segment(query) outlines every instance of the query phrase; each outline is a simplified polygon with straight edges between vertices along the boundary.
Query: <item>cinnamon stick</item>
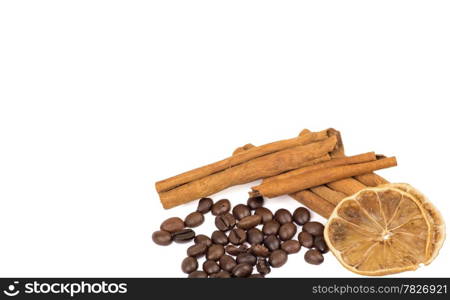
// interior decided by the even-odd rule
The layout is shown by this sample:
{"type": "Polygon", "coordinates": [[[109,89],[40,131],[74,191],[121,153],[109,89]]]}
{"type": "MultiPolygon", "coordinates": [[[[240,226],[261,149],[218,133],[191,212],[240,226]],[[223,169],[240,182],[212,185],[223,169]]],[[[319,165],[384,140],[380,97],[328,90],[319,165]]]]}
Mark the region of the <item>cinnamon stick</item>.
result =
{"type": "Polygon", "coordinates": [[[363,184],[370,187],[375,187],[379,185],[389,183],[387,180],[375,173],[370,173],[366,174],[355,176],[355,180],[356,179],[363,184]]]}
{"type": "MultiPolygon", "coordinates": [[[[336,136],[332,136],[323,140],[305,145],[296,146],[280,151],[255,158],[201,178],[181,185],[167,191],[158,193],[164,208],[170,208],[199,198],[208,196],[215,193],[232,186],[247,183],[262,178],[274,176],[287,171],[305,166],[312,160],[323,158],[328,158],[327,154],[335,148],[337,141],[336,136]]],[[[235,157],[249,157],[247,152],[256,152],[253,150],[260,147],[254,147],[239,153],[231,157],[231,161],[235,157]]],[[[191,174],[187,176],[191,179],[191,174]]],[[[183,182],[184,179],[177,182],[183,182]]]]}
{"type": "Polygon", "coordinates": [[[290,176],[285,179],[280,179],[269,182],[264,182],[257,186],[251,188],[257,192],[261,195],[271,198],[286,194],[290,194],[295,192],[335,181],[350,177],[365,174],[377,170],[394,166],[397,164],[394,156],[390,158],[384,158],[365,163],[354,164],[320,169],[302,174],[290,176]]]}
{"type": "Polygon", "coordinates": [[[244,151],[239,151],[234,155],[223,160],[183,173],[158,182],[155,184],[157,192],[159,193],[168,191],[177,187],[208,176],[213,174],[238,165],[266,155],[298,146],[306,145],[315,142],[321,141],[328,138],[328,130],[317,132],[311,132],[295,138],[279,141],[256,147],[251,147],[244,151]]]}
{"type": "Polygon", "coordinates": [[[332,189],[325,185],[321,185],[321,186],[314,187],[309,190],[315,194],[321,197],[330,203],[336,206],[343,199],[348,196],[346,194],[336,191],[332,189]]]}
{"type": "Polygon", "coordinates": [[[357,180],[353,178],[345,178],[343,179],[328,183],[327,186],[338,192],[340,192],[348,196],[348,195],[352,195],[356,193],[365,188],[367,187],[363,184],[357,180]]]}

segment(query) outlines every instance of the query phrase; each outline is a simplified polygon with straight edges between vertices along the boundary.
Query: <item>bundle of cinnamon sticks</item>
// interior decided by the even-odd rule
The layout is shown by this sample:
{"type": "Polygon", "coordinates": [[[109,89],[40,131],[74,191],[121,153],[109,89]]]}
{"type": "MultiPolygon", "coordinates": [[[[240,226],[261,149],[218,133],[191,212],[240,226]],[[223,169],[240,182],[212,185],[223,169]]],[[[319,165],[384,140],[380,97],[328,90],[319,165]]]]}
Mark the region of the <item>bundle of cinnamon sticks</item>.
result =
{"type": "Polygon", "coordinates": [[[346,157],[340,133],[332,128],[318,132],[302,131],[299,136],[291,139],[279,141],[260,146],[249,144],[240,147],[234,151],[232,156],[220,161],[192,170],[156,183],[156,188],[164,208],[170,208],[197,199],[208,196],[232,186],[251,182],[258,179],[264,179],[262,183],[252,188],[251,195],[259,195],[271,198],[287,194],[327,218],[337,203],[344,198],[368,186],[376,186],[388,181],[372,172],[381,169],[396,166],[396,157],[385,158],[372,152],[346,157]]]}

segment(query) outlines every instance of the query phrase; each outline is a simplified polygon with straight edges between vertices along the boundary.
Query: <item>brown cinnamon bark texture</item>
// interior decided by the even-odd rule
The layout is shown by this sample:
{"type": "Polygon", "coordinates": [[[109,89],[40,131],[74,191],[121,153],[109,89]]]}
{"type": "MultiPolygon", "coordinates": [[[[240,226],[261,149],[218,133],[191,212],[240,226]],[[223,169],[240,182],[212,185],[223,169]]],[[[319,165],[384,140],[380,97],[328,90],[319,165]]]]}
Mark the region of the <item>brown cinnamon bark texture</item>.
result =
{"type": "Polygon", "coordinates": [[[182,185],[208,176],[243,163],[253,159],[293,147],[305,145],[315,142],[324,140],[328,138],[328,130],[317,132],[311,132],[295,138],[279,141],[256,147],[252,147],[248,144],[241,148],[248,148],[244,151],[238,150],[236,154],[223,160],[183,173],[158,182],[155,184],[157,192],[163,192],[168,191],[182,185]]]}
{"type": "Polygon", "coordinates": [[[264,182],[260,185],[251,188],[261,195],[271,198],[282,195],[289,194],[306,189],[339,180],[354,176],[366,174],[375,170],[396,166],[397,164],[395,157],[391,157],[389,158],[384,158],[369,162],[320,169],[297,175],[289,176],[288,178],[275,180],[268,182],[264,182]]]}
{"type": "MultiPolygon", "coordinates": [[[[323,132],[309,134],[293,139],[284,141],[283,146],[274,143],[262,146],[263,151],[257,147],[252,147],[218,163],[206,166],[204,171],[200,168],[169,179],[157,183],[157,189],[160,188],[159,196],[164,208],[170,208],[199,198],[208,196],[215,193],[232,186],[247,183],[262,178],[273,176],[291,170],[309,165],[311,160],[324,159],[329,159],[328,153],[335,149],[337,142],[337,136],[331,136],[323,139],[323,132]],[[211,174],[211,170],[217,170],[224,167],[224,161],[231,165],[233,165],[211,174]],[[199,174],[208,174],[203,177],[186,182],[189,179],[196,178],[200,176],[199,174]],[[295,146],[286,149],[285,148],[285,143],[295,146]],[[284,149],[273,153],[274,149],[284,149]],[[164,189],[174,186],[174,187],[166,191],[164,189]],[[264,153],[267,155],[260,155],[264,153]]],[[[328,136],[326,131],[324,131],[326,136],[328,136]]]]}
{"type": "Polygon", "coordinates": [[[325,218],[329,218],[335,207],[335,206],[309,190],[303,190],[305,191],[300,191],[292,195],[293,198],[309,208],[320,215],[325,218]]]}
{"type": "Polygon", "coordinates": [[[295,175],[298,175],[310,172],[316,170],[320,169],[333,167],[347,165],[351,164],[362,163],[376,160],[376,153],[372,152],[362,154],[348,157],[341,157],[332,159],[322,163],[313,164],[313,165],[290,171],[276,176],[270,177],[265,179],[264,182],[270,182],[276,180],[285,179],[295,175]]]}

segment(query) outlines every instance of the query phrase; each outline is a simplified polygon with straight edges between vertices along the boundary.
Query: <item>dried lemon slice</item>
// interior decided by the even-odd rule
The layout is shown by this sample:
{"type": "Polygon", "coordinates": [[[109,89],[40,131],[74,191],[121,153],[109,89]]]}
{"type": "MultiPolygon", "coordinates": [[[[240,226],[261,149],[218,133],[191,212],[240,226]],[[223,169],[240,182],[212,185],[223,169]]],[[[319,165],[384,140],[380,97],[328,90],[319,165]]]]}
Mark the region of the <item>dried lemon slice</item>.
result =
{"type": "Polygon", "coordinates": [[[341,201],[334,210],[326,225],[324,233],[325,239],[330,249],[344,267],[357,274],[375,276],[391,274],[416,269],[422,264],[429,264],[437,255],[445,238],[445,224],[438,210],[418,191],[409,185],[405,184],[388,184],[373,188],[367,188],[341,201]]]}

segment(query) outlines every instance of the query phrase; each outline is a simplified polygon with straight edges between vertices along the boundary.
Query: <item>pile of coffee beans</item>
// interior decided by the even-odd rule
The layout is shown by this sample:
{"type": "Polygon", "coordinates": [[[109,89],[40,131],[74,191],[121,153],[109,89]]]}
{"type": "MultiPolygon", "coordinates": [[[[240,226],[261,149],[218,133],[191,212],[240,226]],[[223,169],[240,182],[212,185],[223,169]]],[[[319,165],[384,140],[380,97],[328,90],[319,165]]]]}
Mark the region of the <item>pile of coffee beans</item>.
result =
{"type": "Polygon", "coordinates": [[[310,211],[302,206],[298,208],[292,213],[285,209],[278,209],[275,213],[264,207],[264,198],[259,196],[249,198],[246,204],[239,204],[231,208],[230,200],[224,199],[214,202],[209,198],[200,198],[197,210],[191,213],[183,220],[177,217],[169,218],[162,223],[159,231],[155,231],[152,236],[153,241],[159,245],[168,245],[173,242],[180,243],[185,243],[193,240],[194,244],[187,248],[187,257],[182,261],[181,270],[191,278],[222,278],[239,277],[262,278],[271,272],[271,268],[279,268],[286,263],[290,254],[298,253],[303,246],[308,249],[304,256],[305,261],[311,264],[318,265],[324,261],[323,254],[329,251],[323,236],[324,225],[318,222],[310,221],[310,211]],[[212,233],[210,237],[202,234],[196,235],[192,228],[199,226],[204,222],[204,214],[209,212],[215,216],[215,225],[217,229],[212,233]],[[204,256],[205,260],[199,271],[198,259],[204,256]],[[298,233],[296,241],[295,238],[300,225],[302,230],[298,233]],[[258,273],[253,273],[255,268],[258,273]]]}

